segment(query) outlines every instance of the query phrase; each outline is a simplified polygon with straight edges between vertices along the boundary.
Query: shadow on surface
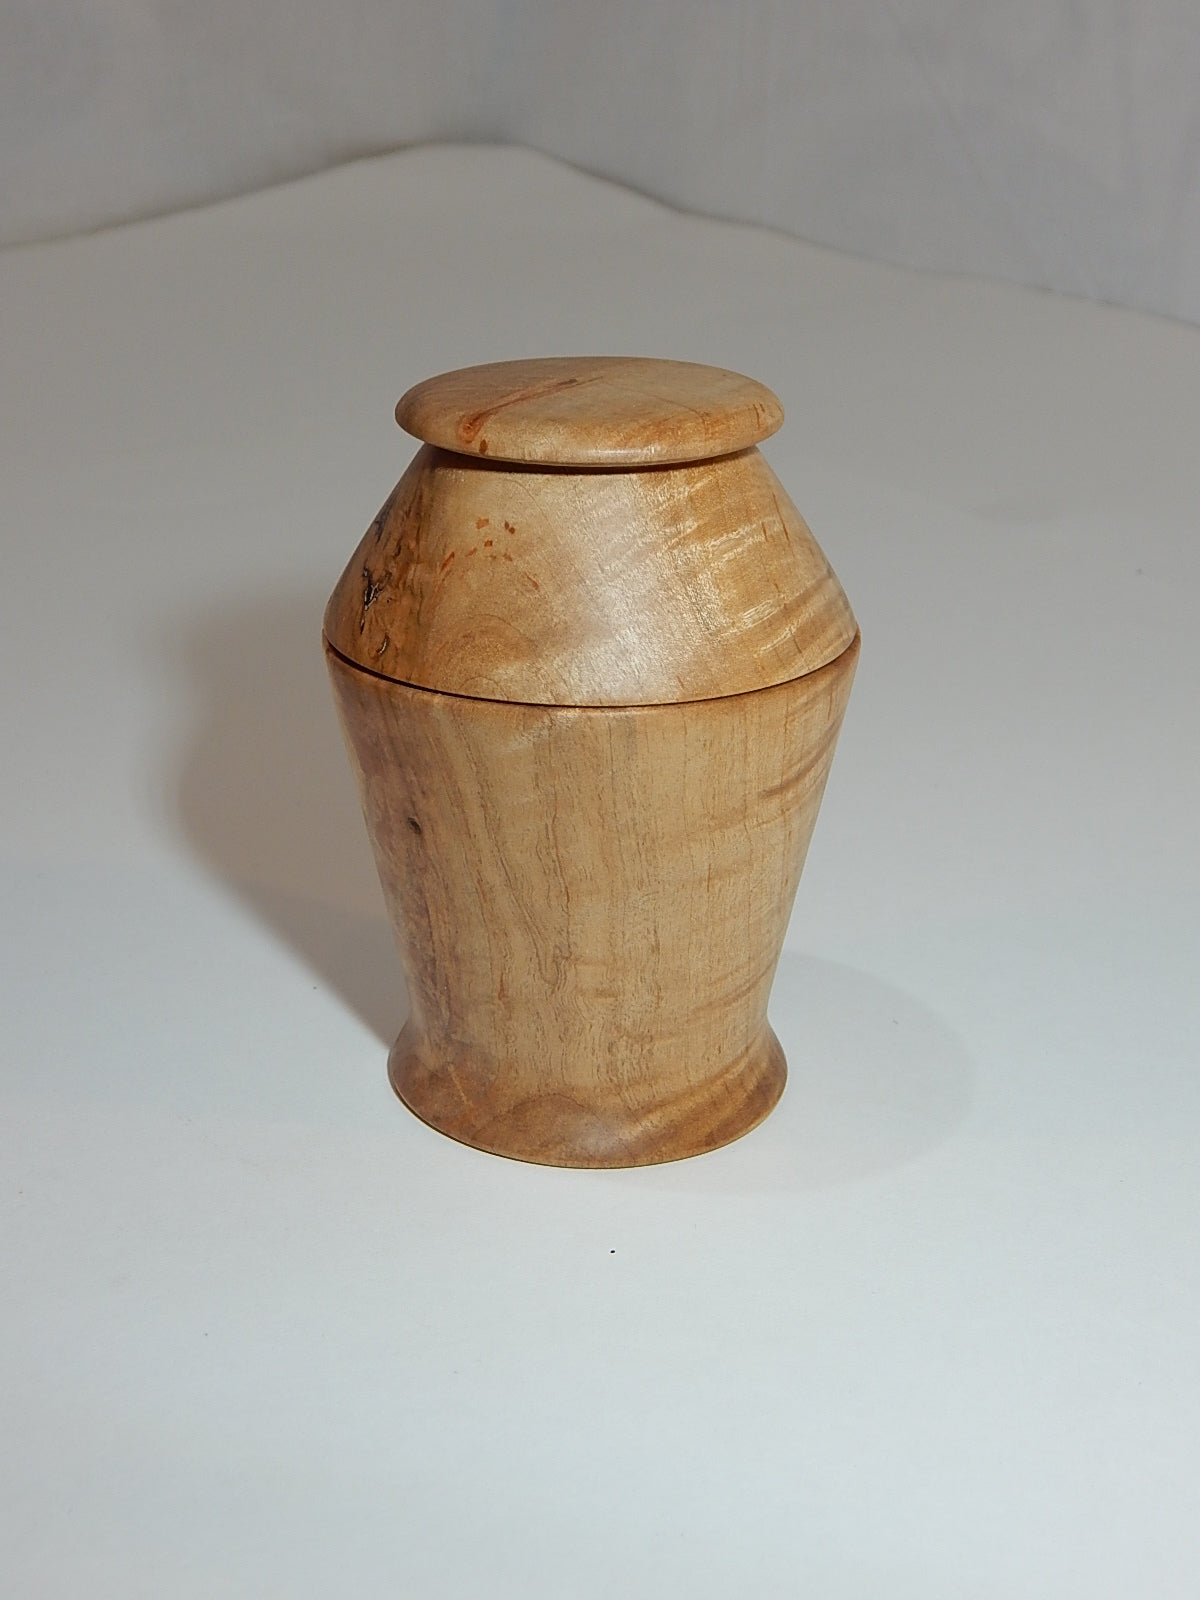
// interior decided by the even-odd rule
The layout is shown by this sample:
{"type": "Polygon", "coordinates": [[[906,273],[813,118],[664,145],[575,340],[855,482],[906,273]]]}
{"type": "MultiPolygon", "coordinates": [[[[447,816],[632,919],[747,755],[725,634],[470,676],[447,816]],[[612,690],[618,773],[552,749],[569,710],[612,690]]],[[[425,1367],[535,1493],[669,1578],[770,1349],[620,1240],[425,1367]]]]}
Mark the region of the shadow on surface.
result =
{"type": "Polygon", "coordinates": [[[238,606],[192,623],[174,646],[199,704],[190,740],[176,759],[173,817],[192,853],[262,922],[279,935],[383,1042],[390,1045],[407,1012],[406,995],[327,681],[319,636],[324,598],[314,593],[238,606]]]}
{"type": "Polygon", "coordinates": [[[807,1190],[856,1181],[916,1161],[949,1138],[968,1112],[973,1092],[973,1071],[965,1044],[942,1020],[911,996],[867,972],[786,950],[780,962],[770,1004],[770,1019],[787,1055],[789,1075],[783,1098],[761,1126],[725,1149],[676,1164],[636,1170],[635,1179],[665,1189],[739,1193],[807,1190]]]}

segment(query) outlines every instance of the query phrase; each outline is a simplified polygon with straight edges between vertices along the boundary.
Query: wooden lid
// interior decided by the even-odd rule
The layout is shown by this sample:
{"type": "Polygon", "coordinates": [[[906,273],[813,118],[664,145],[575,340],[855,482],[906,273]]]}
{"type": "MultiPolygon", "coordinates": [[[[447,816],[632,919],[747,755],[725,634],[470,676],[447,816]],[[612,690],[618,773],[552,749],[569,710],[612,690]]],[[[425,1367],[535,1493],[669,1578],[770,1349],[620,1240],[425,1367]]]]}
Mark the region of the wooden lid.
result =
{"type": "Polygon", "coordinates": [[[630,467],[680,463],[726,455],[751,447],[777,431],[783,420],[782,405],[770,390],[750,378],[722,369],[693,363],[630,357],[553,357],[474,366],[433,377],[408,390],[396,407],[399,426],[422,441],[459,453],[509,462],[582,467],[630,467]]]}

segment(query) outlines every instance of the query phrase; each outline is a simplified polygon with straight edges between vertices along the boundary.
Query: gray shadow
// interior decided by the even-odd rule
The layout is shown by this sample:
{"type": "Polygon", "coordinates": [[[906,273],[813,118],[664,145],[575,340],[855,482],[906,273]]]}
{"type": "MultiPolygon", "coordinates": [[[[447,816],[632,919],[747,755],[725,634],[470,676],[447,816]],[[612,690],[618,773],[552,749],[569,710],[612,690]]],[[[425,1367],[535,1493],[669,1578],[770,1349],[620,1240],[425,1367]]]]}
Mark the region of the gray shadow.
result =
{"type": "Polygon", "coordinates": [[[768,1014],[788,1059],[788,1082],[781,1101],[761,1126],[730,1146],[692,1160],[628,1174],[637,1182],[675,1191],[754,1193],[810,1190],[859,1181],[923,1159],[949,1138],[968,1113],[973,1097],[974,1073],[968,1051],[959,1036],[930,1009],[910,995],[867,972],[785,950],[779,965],[768,1014]]]}
{"type": "Polygon", "coordinates": [[[383,1043],[390,1045],[408,1012],[407,998],[325,672],[320,636],[324,597],[314,592],[267,599],[184,620],[170,635],[167,654],[188,680],[194,708],[192,728],[173,762],[170,797],[173,823],[196,858],[258,919],[277,934],[383,1043]]]}

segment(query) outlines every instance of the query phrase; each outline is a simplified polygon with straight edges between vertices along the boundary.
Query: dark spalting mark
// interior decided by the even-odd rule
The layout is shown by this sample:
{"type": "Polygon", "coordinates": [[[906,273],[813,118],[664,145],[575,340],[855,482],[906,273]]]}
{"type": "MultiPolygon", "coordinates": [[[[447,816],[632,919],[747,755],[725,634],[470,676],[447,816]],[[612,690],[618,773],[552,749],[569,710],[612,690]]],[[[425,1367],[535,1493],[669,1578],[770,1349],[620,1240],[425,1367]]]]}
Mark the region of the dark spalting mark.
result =
{"type": "Polygon", "coordinates": [[[452,549],[447,555],[442,562],[439,570],[444,573],[455,558],[456,552],[452,549]]]}
{"type": "Polygon", "coordinates": [[[485,549],[489,549],[493,547],[494,539],[488,538],[483,541],[483,545],[485,549]]]}
{"type": "Polygon", "coordinates": [[[787,521],[784,517],[776,495],[772,492],[772,501],[775,508],[776,515],[782,527],[786,540],[791,544],[792,536],[787,521]]]}
{"type": "Polygon", "coordinates": [[[476,525],[477,531],[489,526],[490,520],[487,516],[476,518],[476,525]]]}
{"type": "Polygon", "coordinates": [[[540,585],[537,580],[533,578],[530,574],[525,573],[521,577],[536,591],[540,591],[540,585]]]}
{"type": "Polygon", "coordinates": [[[503,551],[502,554],[504,560],[511,563],[514,559],[512,555],[507,551],[503,551]]]}
{"type": "Polygon", "coordinates": [[[384,586],[384,580],[373,575],[368,566],[364,565],[362,571],[363,595],[359,628],[360,634],[364,631],[367,618],[367,613],[375,602],[384,586]]]}
{"type": "Polygon", "coordinates": [[[473,556],[477,552],[478,546],[472,548],[466,552],[467,557],[473,556]]]}
{"type": "Polygon", "coordinates": [[[407,819],[407,825],[412,832],[419,836],[423,831],[422,827],[418,820],[415,816],[409,815],[407,819]]]}
{"type": "Polygon", "coordinates": [[[371,524],[368,533],[378,543],[382,538],[401,485],[398,483],[391,492],[371,524]]]}
{"type": "Polygon", "coordinates": [[[514,534],[516,531],[515,525],[512,524],[505,520],[504,525],[505,530],[510,534],[514,534]]]}
{"type": "Polygon", "coordinates": [[[481,455],[486,455],[488,451],[488,443],[486,438],[481,438],[478,443],[478,450],[481,455]]]}

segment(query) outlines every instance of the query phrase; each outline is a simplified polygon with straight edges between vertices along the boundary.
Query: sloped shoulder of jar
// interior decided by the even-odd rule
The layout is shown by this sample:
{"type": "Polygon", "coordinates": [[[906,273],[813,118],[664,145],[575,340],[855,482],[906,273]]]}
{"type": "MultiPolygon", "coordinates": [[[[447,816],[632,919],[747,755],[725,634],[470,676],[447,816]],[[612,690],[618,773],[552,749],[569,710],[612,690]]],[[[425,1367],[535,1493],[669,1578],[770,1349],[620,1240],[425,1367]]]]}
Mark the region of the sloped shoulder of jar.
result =
{"type": "Polygon", "coordinates": [[[376,517],[334,590],[325,617],[326,639],[345,659],[382,676],[421,687],[478,698],[537,704],[592,706],[670,703],[734,695],[788,681],[827,665],[851,645],[858,629],[849,604],[823,553],[767,463],[756,448],[675,466],[628,471],[566,471],[486,462],[426,444],[376,517]]]}
{"type": "Polygon", "coordinates": [[[543,465],[630,467],[679,463],[735,452],[753,446],[777,431],[784,418],[779,399],[761,383],[736,372],[695,363],[637,357],[595,356],[542,358],[481,365],[441,374],[412,387],[397,404],[396,419],[402,428],[424,442],[461,453],[496,460],[543,465]]]}

